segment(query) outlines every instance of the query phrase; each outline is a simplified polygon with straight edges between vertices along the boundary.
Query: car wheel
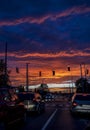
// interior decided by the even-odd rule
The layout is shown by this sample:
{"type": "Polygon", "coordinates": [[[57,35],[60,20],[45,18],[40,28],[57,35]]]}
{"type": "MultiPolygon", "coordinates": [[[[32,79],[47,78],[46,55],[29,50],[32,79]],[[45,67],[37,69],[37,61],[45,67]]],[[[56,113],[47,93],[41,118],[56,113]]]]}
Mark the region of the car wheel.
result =
{"type": "Polygon", "coordinates": [[[37,114],[39,114],[41,113],[41,109],[39,105],[37,108],[37,112],[36,110],[37,114]]]}

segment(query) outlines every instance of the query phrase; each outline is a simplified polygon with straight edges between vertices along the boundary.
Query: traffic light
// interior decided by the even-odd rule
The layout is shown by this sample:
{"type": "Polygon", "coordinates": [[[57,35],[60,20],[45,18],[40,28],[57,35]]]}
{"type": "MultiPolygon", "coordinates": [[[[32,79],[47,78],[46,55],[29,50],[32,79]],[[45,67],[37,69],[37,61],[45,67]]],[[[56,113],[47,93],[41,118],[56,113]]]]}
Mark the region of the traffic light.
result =
{"type": "Polygon", "coordinates": [[[70,66],[67,67],[68,71],[70,71],[70,66]]]}
{"type": "Polygon", "coordinates": [[[55,71],[52,71],[52,75],[55,76],[55,71]]]}
{"type": "Polygon", "coordinates": [[[89,71],[90,70],[86,69],[86,74],[89,74],[89,71]]]}
{"type": "Polygon", "coordinates": [[[43,76],[42,75],[41,71],[39,71],[39,77],[43,76]]]}
{"type": "Polygon", "coordinates": [[[19,69],[20,68],[16,67],[16,73],[19,73],[19,69]]]}

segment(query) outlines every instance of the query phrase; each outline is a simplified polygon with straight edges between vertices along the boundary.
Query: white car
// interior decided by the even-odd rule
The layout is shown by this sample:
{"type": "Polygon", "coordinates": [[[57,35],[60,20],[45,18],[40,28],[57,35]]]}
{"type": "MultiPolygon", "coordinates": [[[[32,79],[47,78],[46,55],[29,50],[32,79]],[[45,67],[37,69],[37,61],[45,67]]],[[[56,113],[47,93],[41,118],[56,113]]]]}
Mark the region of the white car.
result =
{"type": "Polygon", "coordinates": [[[90,114],[90,94],[84,93],[77,93],[73,95],[71,103],[71,109],[70,109],[72,113],[86,113],[90,114]]]}

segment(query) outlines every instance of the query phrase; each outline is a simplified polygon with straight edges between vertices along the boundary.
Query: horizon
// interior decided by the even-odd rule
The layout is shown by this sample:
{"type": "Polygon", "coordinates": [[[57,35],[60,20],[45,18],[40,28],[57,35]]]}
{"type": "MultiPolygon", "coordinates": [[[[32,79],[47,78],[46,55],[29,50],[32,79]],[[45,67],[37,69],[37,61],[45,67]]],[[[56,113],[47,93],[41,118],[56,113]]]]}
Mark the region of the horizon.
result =
{"type": "MultiPolygon", "coordinates": [[[[61,83],[63,84],[55,83],[49,83],[47,84],[48,88],[73,88],[71,87],[75,88],[75,84],[74,82],[72,87],[72,83],[61,83]]],[[[28,88],[31,89],[37,88],[41,85],[39,84],[35,85],[29,85],[28,88]]],[[[25,85],[24,87],[26,87],[25,85]]],[[[44,84],[45,84],[45,83],[44,82],[44,84]]]]}

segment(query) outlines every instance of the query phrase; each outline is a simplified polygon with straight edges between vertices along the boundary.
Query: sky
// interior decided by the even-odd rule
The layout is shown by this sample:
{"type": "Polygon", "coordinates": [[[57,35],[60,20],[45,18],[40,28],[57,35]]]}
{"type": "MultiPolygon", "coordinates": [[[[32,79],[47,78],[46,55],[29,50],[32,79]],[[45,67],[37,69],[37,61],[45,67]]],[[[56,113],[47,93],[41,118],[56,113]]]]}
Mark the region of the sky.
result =
{"type": "Polygon", "coordinates": [[[5,43],[7,42],[8,46],[8,69],[11,70],[10,77],[13,85],[14,84],[21,84],[21,83],[25,84],[26,64],[26,63],[30,63],[29,66],[29,71],[30,83],[36,84],[40,81],[51,82],[60,82],[63,80],[67,80],[67,77],[70,77],[70,75],[77,76],[81,75],[80,74],[80,65],[81,63],[85,64],[89,69],[90,65],[90,0],[37,0],[1,0],[0,3],[0,59],[4,58],[5,43]],[[18,75],[15,71],[15,67],[19,68],[20,73],[18,75]],[[71,72],[67,72],[67,68],[68,64],[71,68],[71,72]],[[52,70],[55,70],[56,74],[53,78],[52,74],[52,70]],[[38,72],[41,71],[42,73],[42,77],[38,77],[38,72]]]}

